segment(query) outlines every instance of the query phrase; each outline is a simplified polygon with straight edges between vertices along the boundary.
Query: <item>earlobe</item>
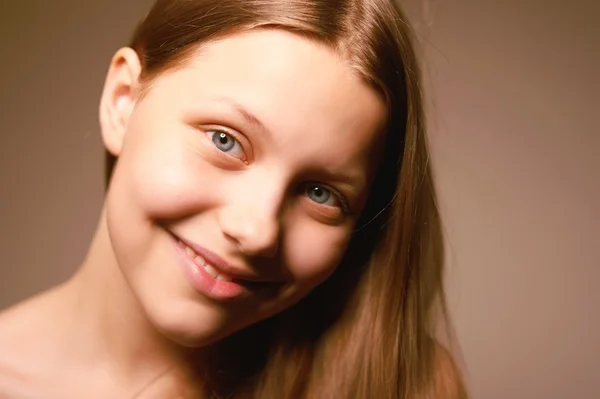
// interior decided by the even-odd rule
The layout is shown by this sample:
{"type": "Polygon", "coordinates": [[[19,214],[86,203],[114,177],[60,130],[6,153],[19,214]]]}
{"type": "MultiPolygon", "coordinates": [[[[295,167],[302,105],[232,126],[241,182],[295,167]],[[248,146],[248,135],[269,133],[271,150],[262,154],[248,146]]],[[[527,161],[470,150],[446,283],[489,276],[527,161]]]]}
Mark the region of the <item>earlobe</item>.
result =
{"type": "Polygon", "coordinates": [[[132,48],[121,48],[113,57],[106,79],[101,99],[99,113],[103,141],[107,150],[115,156],[119,156],[131,114],[133,110],[138,93],[138,84],[141,71],[141,64],[137,54],[132,48]]]}

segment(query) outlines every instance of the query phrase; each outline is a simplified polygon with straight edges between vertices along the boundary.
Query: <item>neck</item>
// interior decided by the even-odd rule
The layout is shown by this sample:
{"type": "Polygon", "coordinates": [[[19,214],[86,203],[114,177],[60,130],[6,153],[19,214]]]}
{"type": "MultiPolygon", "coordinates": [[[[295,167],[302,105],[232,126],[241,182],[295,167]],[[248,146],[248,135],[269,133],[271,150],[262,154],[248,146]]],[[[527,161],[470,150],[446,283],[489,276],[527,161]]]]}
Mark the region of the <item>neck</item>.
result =
{"type": "Polygon", "coordinates": [[[64,337],[69,339],[70,352],[76,354],[78,363],[108,369],[113,378],[130,387],[143,386],[166,372],[175,375],[187,374],[183,349],[163,337],[148,321],[142,308],[133,294],[119,267],[113,252],[106,223],[106,214],[103,210],[99,225],[87,256],[81,268],[64,287],[65,294],[69,296],[71,325],[70,331],[64,337]]]}

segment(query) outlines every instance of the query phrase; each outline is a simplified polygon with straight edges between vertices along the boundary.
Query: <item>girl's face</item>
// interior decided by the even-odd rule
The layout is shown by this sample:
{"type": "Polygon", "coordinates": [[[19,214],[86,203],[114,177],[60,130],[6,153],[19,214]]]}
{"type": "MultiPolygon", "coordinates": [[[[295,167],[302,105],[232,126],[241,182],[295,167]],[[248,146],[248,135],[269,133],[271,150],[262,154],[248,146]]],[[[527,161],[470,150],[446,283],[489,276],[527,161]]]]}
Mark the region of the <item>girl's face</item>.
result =
{"type": "Polygon", "coordinates": [[[129,286],[153,325],[168,337],[184,345],[203,346],[283,310],[304,297],[334,271],[344,253],[368,193],[386,117],[385,102],[332,50],[290,33],[274,30],[255,30],[207,44],[183,66],[159,76],[138,102],[132,88],[140,68],[131,51],[116,56],[109,73],[101,107],[102,132],[108,148],[119,157],[107,198],[106,212],[108,230],[114,255],[129,286]]]}

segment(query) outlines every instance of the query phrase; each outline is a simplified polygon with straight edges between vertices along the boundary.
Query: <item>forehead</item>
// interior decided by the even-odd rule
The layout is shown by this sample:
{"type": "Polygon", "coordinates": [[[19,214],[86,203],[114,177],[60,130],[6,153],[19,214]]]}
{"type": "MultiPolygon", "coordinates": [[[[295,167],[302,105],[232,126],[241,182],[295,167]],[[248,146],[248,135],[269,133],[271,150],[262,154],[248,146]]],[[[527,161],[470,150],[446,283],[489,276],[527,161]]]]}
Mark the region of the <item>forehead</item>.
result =
{"type": "Polygon", "coordinates": [[[164,102],[163,106],[174,109],[201,110],[231,106],[246,111],[258,120],[272,136],[270,142],[289,162],[297,158],[307,161],[324,163],[333,169],[342,169],[367,162],[368,155],[376,144],[386,119],[386,107],[379,95],[332,49],[299,36],[280,30],[261,29],[235,34],[204,45],[194,54],[185,66],[159,79],[152,90],[160,93],[160,101],[164,102]]]}

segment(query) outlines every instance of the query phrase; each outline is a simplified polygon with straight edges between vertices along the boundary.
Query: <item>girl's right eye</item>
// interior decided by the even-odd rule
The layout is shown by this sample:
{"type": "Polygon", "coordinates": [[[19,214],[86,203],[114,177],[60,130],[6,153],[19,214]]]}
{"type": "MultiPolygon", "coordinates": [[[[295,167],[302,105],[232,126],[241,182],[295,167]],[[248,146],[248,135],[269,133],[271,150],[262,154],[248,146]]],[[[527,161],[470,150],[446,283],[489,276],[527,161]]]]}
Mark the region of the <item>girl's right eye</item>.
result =
{"type": "Polygon", "coordinates": [[[206,133],[209,138],[215,147],[220,151],[226,154],[235,158],[239,159],[244,162],[246,161],[246,157],[242,146],[238,140],[231,134],[224,131],[218,130],[208,130],[206,133]]]}

